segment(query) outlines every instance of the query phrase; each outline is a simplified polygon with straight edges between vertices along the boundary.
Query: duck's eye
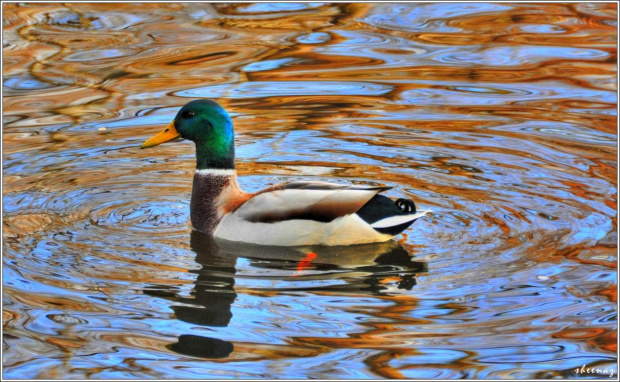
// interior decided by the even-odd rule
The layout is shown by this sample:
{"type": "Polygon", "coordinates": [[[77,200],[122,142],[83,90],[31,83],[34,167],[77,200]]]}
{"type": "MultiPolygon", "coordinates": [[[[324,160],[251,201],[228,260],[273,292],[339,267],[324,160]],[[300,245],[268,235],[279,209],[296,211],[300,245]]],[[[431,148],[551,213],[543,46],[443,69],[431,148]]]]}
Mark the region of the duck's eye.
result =
{"type": "Polygon", "coordinates": [[[187,119],[190,118],[194,117],[195,116],[195,112],[191,111],[187,111],[183,113],[182,117],[187,119]]]}

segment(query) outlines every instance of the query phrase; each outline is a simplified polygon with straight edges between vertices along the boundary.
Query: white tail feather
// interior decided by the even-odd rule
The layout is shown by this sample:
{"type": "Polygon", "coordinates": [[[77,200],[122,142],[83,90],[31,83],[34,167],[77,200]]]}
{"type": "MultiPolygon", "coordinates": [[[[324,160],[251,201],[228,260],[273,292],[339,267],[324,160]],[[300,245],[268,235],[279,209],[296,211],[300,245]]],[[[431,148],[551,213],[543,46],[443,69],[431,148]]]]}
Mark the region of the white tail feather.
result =
{"type": "Polygon", "coordinates": [[[407,215],[401,215],[391,216],[380,220],[372,224],[371,223],[371,227],[376,228],[387,228],[403,224],[412,221],[421,217],[427,214],[431,210],[425,210],[421,211],[416,212],[418,213],[407,215]]]}

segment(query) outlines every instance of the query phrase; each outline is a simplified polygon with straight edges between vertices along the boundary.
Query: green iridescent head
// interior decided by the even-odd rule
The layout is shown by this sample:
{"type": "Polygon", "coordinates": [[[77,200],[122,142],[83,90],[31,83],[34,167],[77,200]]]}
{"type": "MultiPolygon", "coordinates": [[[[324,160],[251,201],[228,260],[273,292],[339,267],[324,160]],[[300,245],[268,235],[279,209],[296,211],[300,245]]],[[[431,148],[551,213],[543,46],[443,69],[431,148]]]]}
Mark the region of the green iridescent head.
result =
{"type": "Polygon", "coordinates": [[[152,147],[179,137],[193,141],[196,145],[197,169],[234,169],[234,133],[232,121],[227,112],[216,102],[209,100],[194,100],[183,106],[174,119],[162,132],[143,143],[142,148],[152,147]]]}

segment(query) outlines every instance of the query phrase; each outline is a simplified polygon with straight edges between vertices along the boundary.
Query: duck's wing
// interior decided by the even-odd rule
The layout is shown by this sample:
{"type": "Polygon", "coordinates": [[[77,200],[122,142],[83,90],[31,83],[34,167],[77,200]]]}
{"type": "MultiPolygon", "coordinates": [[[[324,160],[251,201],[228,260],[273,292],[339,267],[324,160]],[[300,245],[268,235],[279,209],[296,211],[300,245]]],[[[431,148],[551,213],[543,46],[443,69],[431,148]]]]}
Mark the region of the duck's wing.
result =
{"type": "Polygon", "coordinates": [[[253,223],[274,223],[293,219],[312,220],[322,222],[329,222],[343,216],[355,213],[377,194],[391,188],[383,186],[370,186],[348,185],[314,181],[310,182],[304,181],[293,182],[277,184],[256,194],[239,207],[234,213],[237,217],[253,223]]]}
{"type": "Polygon", "coordinates": [[[292,190],[296,189],[317,190],[357,190],[361,191],[376,190],[379,192],[391,189],[393,187],[385,186],[367,186],[361,185],[341,184],[319,181],[293,181],[291,182],[283,182],[267,188],[256,194],[279,190],[292,190]]]}

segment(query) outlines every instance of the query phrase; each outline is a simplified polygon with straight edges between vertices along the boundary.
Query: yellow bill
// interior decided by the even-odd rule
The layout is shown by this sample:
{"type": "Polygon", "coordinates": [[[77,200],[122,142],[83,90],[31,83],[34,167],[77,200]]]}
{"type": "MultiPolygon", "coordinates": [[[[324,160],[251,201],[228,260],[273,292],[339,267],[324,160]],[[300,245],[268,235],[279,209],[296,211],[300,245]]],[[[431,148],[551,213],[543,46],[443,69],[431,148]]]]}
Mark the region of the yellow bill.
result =
{"type": "Polygon", "coordinates": [[[141,146],[142,149],[152,147],[175,139],[179,137],[180,135],[176,129],[174,125],[174,121],[172,121],[163,131],[144,142],[141,146]]]}

